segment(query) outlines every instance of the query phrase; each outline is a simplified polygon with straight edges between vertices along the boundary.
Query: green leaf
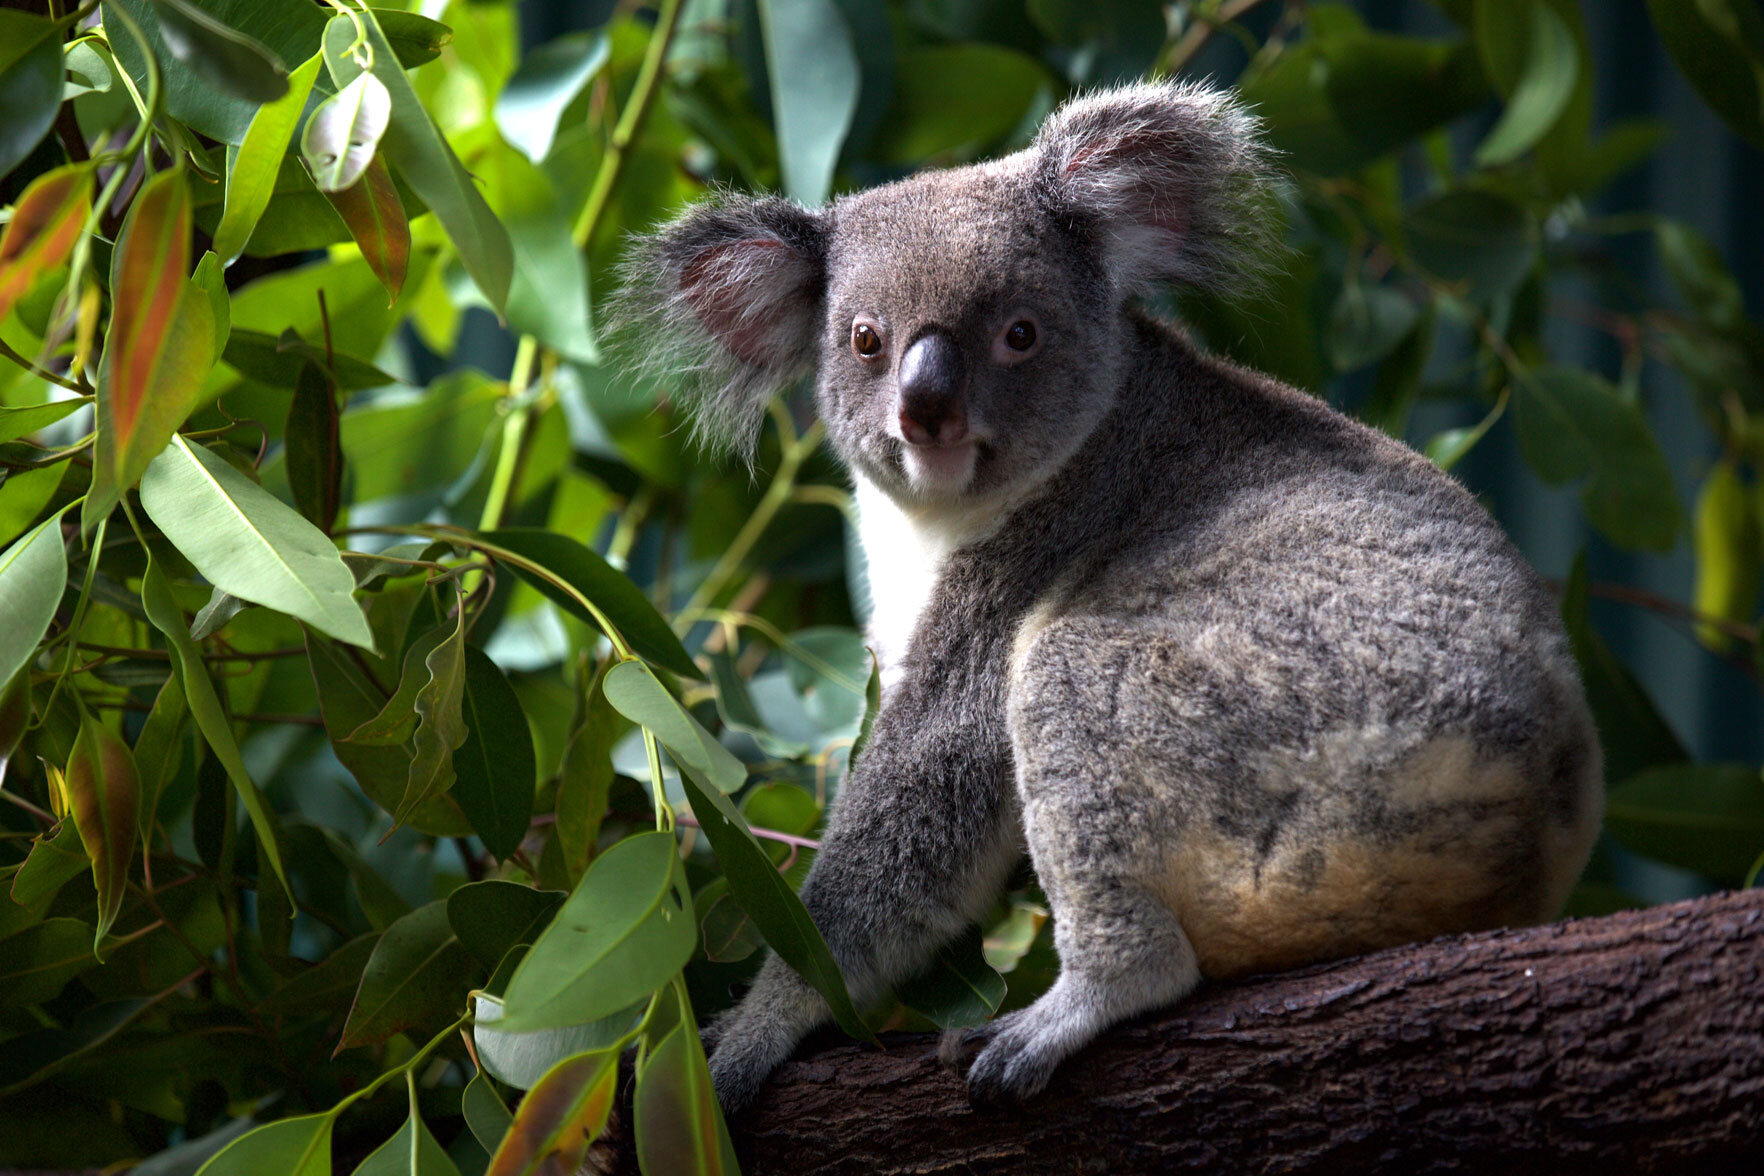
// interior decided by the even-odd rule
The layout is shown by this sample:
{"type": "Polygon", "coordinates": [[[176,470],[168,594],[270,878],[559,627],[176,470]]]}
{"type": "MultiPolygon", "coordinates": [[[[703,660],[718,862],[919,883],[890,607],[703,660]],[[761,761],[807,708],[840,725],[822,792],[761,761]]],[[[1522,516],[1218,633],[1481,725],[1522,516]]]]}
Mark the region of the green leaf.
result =
{"type": "Polygon", "coordinates": [[[140,779],[128,746],[116,734],[93,719],[82,706],[79,732],[67,765],[65,777],[69,809],[91,865],[99,905],[93,945],[102,941],[120,912],[138,831],[140,779]]]}
{"type": "Polygon", "coordinates": [[[489,852],[497,859],[507,859],[519,846],[531,822],[537,769],[532,737],[520,700],[500,668],[480,649],[468,645],[464,651],[464,687],[461,705],[466,737],[451,759],[455,776],[452,794],[489,852]]]}
{"type": "Polygon", "coordinates": [[[1029,56],[997,45],[972,44],[917,47],[900,53],[893,105],[879,133],[875,151],[879,158],[889,163],[912,164],[971,145],[992,143],[1009,133],[1023,120],[1036,96],[1049,82],[1043,68],[1029,56]]]}
{"type": "Polygon", "coordinates": [[[533,942],[549,924],[567,896],[560,892],[540,890],[514,882],[491,879],[458,887],[447,898],[447,910],[449,922],[457,938],[484,968],[493,969],[511,949],[520,944],[533,942]]]}
{"type": "Polygon", "coordinates": [[[453,753],[465,742],[466,732],[463,710],[465,683],[465,609],[461,600],[452,627],[424,658],[428,678],[417,692],[414,703],[417,724],[414,733],[415,752],[410,765],[405,791],[393,819],[396,825],[402,823],[415,809],[451,789],[454,781],[453,753]]]}
{"type": "MultiPolygon", "coordinates": [[[[67,261],[84,227],[92,202],[93,166],[84,163],[67,165],[37,176],[18,197],[11,218],[0,232],[0,319],[4,319],[14,305],[28,293],[37,279],[56,270],[67,261]]],[[[33,425],[9,436],[0,431],[0,440],[8,440],[41,426],[33,425]]],[[[9,408],[3,412],[29,411],[9,408]]]]}
{"type": "Polygon", "coordinates": [[[58,994],[68,981],[99,962],[92,951],[93,937],[92,928],[80,920],[72,918],[50,918],[0,941],[0,1009],[24,1007],[50,1000],[58,994]]]}
{"type": "Polygon", "coordinates": [[[1580,496],[1591,522],[1612,541],[1630,549],[1671,550],[1678,533],[1680,513],[1670,468],[1641,410],[1600,377],[1578,369],[1550,367],[1519,375],[1514,382],[1515,427],[1525,458],[1546,482],[1560,483],[1591,471],[1580,496]]]}
{"type": "Polygon", "coordinates": [[[336,192],[354,185],[375,155],[390,120],[391,98],[384,83],[371,74],[360,74],[317,107],[307,121],[301,142],[301,154],[320,192],[336,192]]]}
{"type": "Polygon", "coordinates": [[[46,18],[8,8],[0,10],[0,109],[7,113],[0,121],[0,178],[6,175],[33,151],[53,124],[62,99],[64,79],[60,24],[46,18]]]}
{"type": "MultiPolygon", "coordinates": [[[[624,1039],[638,1023],[648,1000],[641,1000],[609,1016],[582,1024],[529,1032],[504,1032],[497,1027],[504,1013],[503,1001],[485,991],[474,992],[474,1046],[484,1071],[502,1083],[523,1091],[533,1088],[558,1062],[583,1052],[610,1048],[624,1039]]],[[[513,969],[506,961],[503,967],[513,969]]]]}
{"type": "Polygon", "coordinates": [[[1557,122],[1567,108],[1579,78],[1580,52],[1573,32],[1549,4],[1530,0],[1478,0],[1476,15],[1478,45],[1495,45],[1494,53],[1511,54],[1518,45],[1524,61],[1515,85],[1503,87],[1507,100],[1501,117],[1479,146],[1474,157],[1478,166],[1491,167],[1510,162],[1537,143],[1557,122]]]}
{"type": "Polygon", "coordinates": [[[212,583],[235,596],[300,619],[329,636],[372,650],[373,638],[353,596],[354,580],[329,539],[309,522],[212,452],[175,435],[171,444],[150,464],[141,484],[141,501],[147,512],[178,550],[212,583]]]}
{"type": "Polygon", "coordinates": [[[848,25],[833,0],[759,0],[758,10],[761,34],[764,44],[785,194],[808,206],[819,205],[829,194],[835,166],[858,103],[860,75],[848,25]]]}
{"type": "Polygon", "coordinates": [[[1531,270],[1537,251],[1537,229],[1528,211],[1505,197],[1477,189],[1452,190],[1406,209],[1403,220],[1404,233],[1415,259],[1424,269],[1458,289],[1466,300],[1480,304],[1514,290],[1531,270]]]}
{"type": "Polygon", "coordinates": [[[1504,413],[1510,399],[1510,391],[1504,390],[1495,405],[1473,426],[1444,430],[1428,440],[1424,451],[1427,457],[1443,470],[1449,470],[1476,446],[1504,413]]]}
{"type": "Polygon", "coordinates": [[[1655,235],[1660,255],[1675,288],[1697,318],[1720,331],[1744,330],[1745,325],[1743,295],[1738,282],[1717,251],[1705,237],[1690,226],[1670,220],[1661,220],[1655,224],[1655,235]]]}
{"type": "Polygon", "coordinates": [[[674,633],[643,592],[593,550],[564,535],[535,528],[504,528],[481,535],[485,552],[512,565],[517,574],[572,615],[599,628],[600,622],[586,605],[593,604],[618,631],[637,654],[674,673],[698,679],[700,672],[674,633]]]}
{"type": "Polygon", "coordinates": [[[713,847],[735,897],[751,915],[773,950],[823,995],[840,1026],[855,1037],[875,1040],[854,1008],[837,965],[805,908],[710,774],[701,729],[641,662],[627,661],[609,671],[605,686],[609,701],[627,717],[654,732],[682,768],[681,781],[702,830],[713,847]]]}
{"type": "Polygon", "coordinates": [[[154,560],[150,559],[142,578],[141,601],[150,622],[163,634],[172,658],[173,672],[186,696],[192,717],[234,786],[258,836],[261,851],[289,897],[293,897],[281,860],[276,824],[270,808],[245,767],[227,715],[209,677],[201,653],[189,635],[171,588],[154,560]]]}
{"type": "Polygon", "coordinates": [[[372,10],[388,42],[392,45],[401,67],[409,70],[436,60],[453,39],[453,30],[447,25],[414,12],[376,6],[372,10]]]}
{"type": "Polygon", "coordinates": [[[276,387],[295,389],[306,366],[314,366],[334,377],[338,388],[347,391],[381,387],[398,383],[397,378],[366,361],[334,349],[328,357],[324,348],[311,345],[290,328],[279,338],[260,331],[242,328],[231,331],[223,359],[250,379],[276,387]]]}
{"type": "Polygon", "coordinates": [[[881,704],[882,688],[879,664],[873,651],[869,649],[871,664],[870,674],[866,684],[864,711],[848,755],[847,772],[855,767],[861,754],[868,745],[881,704]]]}
{"type": "Polygon", "coordinates": [[[485,445],[506,387],[468,369],[438,379],[422,397],[346,411],[340,420],[340,443],[351,481],[353,502],[360,503],[435,487],[456,479],[485,445]]]}
{"type": "MultiPolygon", "coordinates": [[[[26,907],[47,906],[49,900],[68,882],[89,869],[90,864],[75,822],[65,819],[49,833],[39,835],[33,839],[28,856],[12,879],[10,894],[13,903],[26,907]]],[[[90,940],[87,936],[88,952],[90,940]]]]}
{"type": "MultiPolygon", "coordinates": [[[[1722,460],[1711,469],[1698,496],[1694,514],[1693,545],[1696,562],[1696,580],[1693,601],[1697,613],[1746,625],[1752,618],[1764,569],[1764,533],[1754,492],[1743,483],[1732,460],[1722,460]]],[[[1734,640],[1714,625],[1700,624],[1697,628],[1698,639],[1715,651],[1727,651],[1734,640]]]]}
{"type": "Polygon", "coordinates": [[[397,688],[373,717],[354,728],[345,736],[348,742],[364,746],[399,746],[407,743],[416,730],[417,722],[416,705],[418,694],[431,679],[426,660],[449,635],[449,626],[439,625],[408,640],[397,688]]]}
{"type": "Polygon", "coordinates": [[[150,843],[159,800],[165,788],[176,775],[182,762],[183,742],[181,738],[189,711],[187,698],[182,684],[175,673],[162,686],[137,738],[135,749],[137,766],[146,765],[142,775],[138,820],[143,840],[150,843]]]}
{"type": "Polygon", "coordinates": [[[0,553],[0,680],[9,681],[29,660],[46,633],[61,601],[67,578],[67,562],[60,527],[64,507],[0,553]]]}
{"type": "Polygon", "coordinates": [[[309,362],[303,364],[290,401],[284,432],[284,461],[290,489],[300,514],[322,532],[330,534],[341,505],[343,463],[339,437],[339,415],[333,383],[325,371],[309,362]]]}
{"type": "Polygon", "coordinates": [[[264,1176],[272,1172],[280,1176],[329,1176],[331,1169],[331,1148],[334,1119],[332,1112],[325,1112],[276,1121],[256,1128],[227,1145],[198,1170],[197,1176],[264,1176]]]}
{"type": "Polygon", "coordinates": [[[462,1094],[462,1113],[472,1134],[487,1153],[493,1153],[498,1148],[512,1123],[513,1116],[484,1073],[478,1072],[467,1084],[462,1094]]]}
{"type": "Polygon", "coordinates": [[[80,409],[91,402],[90,398],[80,397],[38,405],[15,407],[0,407],[0,443],[26,437],[80,409]]]}
{"type": "Polygon", "coordinates": [[[701,1176],[737,1176],[739,1169],[692,1016],[681,989],[680,1021],[649,1052],[637,1075],[632,1107],[633,1128],[640,1169],[645,1172],[701,1176]]]}
{"type": "Polygon", "coordinates": [[[270,103],[284,96],[290,89],[286,68],[276,55],[255,39],[228,26],[189,0],[151,0],[159,20],[161,40],[173,59],[219,89],[250,103],[270,103]]]}
{"type": "Polygon", "coordinates": [[[1741,137],[1764,149],[1764,86],[1760,70],[1761,57],[1756,40],[1734,34],[1742,30],[1738,20],[1743,10],[1722,0],[1648,0],[1648,7],[1664,45],[1682,73],[1708,105],[1741,137]]]}
{"type": "Polygon", "coordinates": [[[618,1073],[617,1054],[611,1051],[597,1051],[569,1057],[557,1063],[533,1086],[521,1103],[504,1138],[492,1157],[485,1176],[540,1176],[578,1171],[592,1143],[604,1129],[615,1099],[618,1073]]]}
{"type": "Polygon", "coordinates": [[[807,754],[811,750],[807,744],[778,737],[768,729],[739,673],[732,655],[726,648],[708,656],[711,679],[716,688],[718,710],[725,726],[750,735],[766,754],[781,759],[794,759],[807,754]]]}
{"type": "Polygon", "coordinates": [[[204,381],[214,362],[216,329],[208,295],[186,279],[192,235],[188,189],[181,169],[173,168],[149,180],[131,204],[112,262],[112,312],[100,366],[97,397],[98,423],[92,490],[83,510],[83,529],[110,512],[121,494],[133,487],[199,402],[204,381]]]}
{"type": "Polygon", "coordinates": [[[230,266],[244,251],[275,190],[276,179],[322,63],[322,56],[314,54],[290,75],[286,94],[261,106],[251,120],[236,154],[229,153],[224,212],[213,234],[215,252],[230,266]]]}
{"type": "Polygon", "coordinates": [[[609,60],[609,44],[605,32],[568,33],[527,52],[495,101],[494,120],[504,139],[535,163],[542,161],[549,153],[564,111],[609,60]]]}
{"type": "Polygon", "coordinates": [[[1329,338],[1333,363],[1339,371],[1351,371],[1385,359],[1410,333],[1421,317],[1421,310],[1412,299],[1399,290],[1384,286],[1368,286],[1351,280],[1344,284],[1332,311],[1329,338]]]}
{"type": "Polygon", "coordinates": [[[707,895],[700,895],[697,901],[701,903],[700,934],[706,958],[716,963],[734,963],[748,958],[764,943],[763,938],[749,915],[726,889],[725,883],[723,892],[705,902],[707,895]]]}
{"type": "Polygon", "coordinates": [[[622,726],[620,717],[604,696],[601,674],[581,693],[576,719],[559,768],[555,806],[558,843],[571,880],[578,880],[598,851],[599,836],[615,774],[611,753],[622,726]]]}
{"type": "Polygon", "coordinates": [[[414,1112],[415,1108],[398,1132],[367,1157],[355,1170],[354,1176],[459,1176],[459,1170],[422,1121],[414,1112]]]}
{"type": "Polygon", "coordinates": [[[4,783],[6,767],[20,744],[33,715],[30,674],[28,670],[22,667],[7,680],[0,682],[0,786],[4,783]]]}
{"type": "Polygon", "coordinates": [[[673,834],[657,831],[626,838],[598,858],[515,971],[504,994],[505,1012],[498,1029],[516,1033],[580,1024],[618,1012],[666,983],[689,960],[698,939],[691,901],[673,834]]]}
{"type": "Polygon", "coordinates": [[[258,1008],[261,1012],[273,1015],[300,1015],[321,1012],[331,1015],[354,995],[379,935],[371,932],[348,941],[316,964],[292,976],[266,998],[258,1008]]]}
{"type": "Polygon", "coordinates": [[[1702,763],[1669,765],[1650,769],[1624,780],[1610,792],[1606,810],[1606,827],[1623,845],[1639,853],[1684,868],[1700,871],[1728,885],[1741,881],[1764,846],[1764,782],[1757,767],[1743,764],[1702,763]]]}
{"type": "Polygon", "coordinates": [[[676,760],[722,793],[735,793],[746,781],[747,769],[685,710],[661,685],[652,672],[640,662],[628,661],[610,668],[602,686],[610,703],[623,715],[654,733],[676,760]]]}
{"type": "Polygon", "coordinates": [[[207,297],[213,326],[213,355],[218,356],[224,351],[230,336],[230,295],[225,283],[224,266],[214,250],[207,250],[200,258],[191,277],[191,285],[207,297]]]}
{"type": "Polygon", "coordinates": [[[455,1016],[474,977],[483,974],[450,928],[445,900],[428,903],[393,923],[381,936],[364,971],[347,1019],[337,1051],[381,1041],[403,1030],[447,1022],[455,1016]]]}
{"type": "MultiPolygon", "coordinates": [[[[499,315],[504,310],[513,268],[512,249],[506,229],[486,202],[411,87],[370,10],[359,15],[375,54],[373,72],[390,94],[390,119],[382,145],[389,160],[438,218],[481,293],[499,315]]],[[[356,35],[350,17],[336,16],[325,29],[325,55],[330,72],[339,86],[347,86],[361,70],[347,52],[356,35]]]]}
{"type": "Polygon", "coordinates": [[[902,1002],[944,1029],[975,1026],[984,1023],[996,1012],[1007,991],[1006,981],[985,959],[981,934],[977,926],[970,925],[958,939],[940,949],[931,964],[898,988],[898,996],[902,1002]]]}

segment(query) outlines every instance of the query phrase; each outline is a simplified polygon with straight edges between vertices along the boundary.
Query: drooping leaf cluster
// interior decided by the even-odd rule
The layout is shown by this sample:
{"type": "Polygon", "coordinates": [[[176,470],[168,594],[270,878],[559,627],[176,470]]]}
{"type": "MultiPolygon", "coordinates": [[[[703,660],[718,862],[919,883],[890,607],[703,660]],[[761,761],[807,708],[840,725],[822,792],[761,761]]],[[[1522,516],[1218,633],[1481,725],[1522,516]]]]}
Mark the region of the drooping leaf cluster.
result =
{"type": "MultiPolygon", "coordinates": [[[[845,1029],[972,1024],[1038,996],[1054,970],[1046,911],[1030,877],[884,1008],[857,1009],[797,894],[826,811],[881,702],[876,669],[859,633],[864,572],[851,547],[846,485],[795,398],[775,402],[754,475],[701,460],[661,378],[634,378],[598,328],[624,239],[723,183],[805,200],[1013,148],[1072,89],[1150,74],[1231,70],[1290,166],[1282,273],[1251,302],[1179,302],[1206,345],[1320,392],[1399,436],[1423,399],[1460,404],[1467,424],[1416,441],[1448,468],[1501,429],[1545,482],[1575,486],[1590,526],[1627,549],[1695,548],[1694,639],[1757,672],[1764,429],[1764,339],[1720,257],[1691,228],[1640,213],[1595,220],[1589,202],[1660,143],[1654,124],[1591,125],[1596,63],[1573,0],[1439,0],[1453,31],[1432,39],[1375,31],[1346,5],[1267,2],[722,0],[586,6],[585,28],[523,46],[516,4],[483,0],[44,0],[0,18],[0,932],[0,1166],[67,1167],[142,1158],[141,1173],[570,1172],[608,1120],[623,1051],[633,1049],[635,1147],[650,1175],[735,1170],[697,1029],[771,948],[822,991],[845,1029]],[[1648,409],[1685,387],[1720,450],[1687,516],[1648,409]],[[1595,291],[1623,361],[1610,373],[1567,366],[1547,345],[1568,279],[1595,291]],[[1670,307],[1638,303],[1599,245],[1631,231],[1649,233],[1678,296],[1670,307]]],[[[1631,851],[1737,883],[1764,850],[1764,790],[1755,765],[1696,764],[1587,617],[1594,585],[1579,568],[1564,586],[1564,614],[1608,748],[1611,836],[1631,851]]],[[[1713,110],[1756,144],[1764,40],[1746,3],[1649,4],[1661,38],[1713,110]]],[[[1602,861],[1574,901],[1581,911],[1628,902],[1602,861]]]]}

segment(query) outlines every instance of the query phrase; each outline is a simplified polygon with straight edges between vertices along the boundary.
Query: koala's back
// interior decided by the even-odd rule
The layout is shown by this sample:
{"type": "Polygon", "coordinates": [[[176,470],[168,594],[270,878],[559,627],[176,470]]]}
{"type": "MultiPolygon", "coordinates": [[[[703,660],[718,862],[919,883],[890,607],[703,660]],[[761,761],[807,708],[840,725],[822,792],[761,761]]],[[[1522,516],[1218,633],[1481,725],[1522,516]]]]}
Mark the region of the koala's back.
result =
{"type": "Polygon", "coordinates": [[[1120,872],[1122,860],[1174,910],[1207,975],[1227,975],[1303,963],[1446,932],[1552,918],[1583,865],[1599,821],[1603,781],[1596,738],[1550,595],[1477,502],[1428,461],[1297,391],[1195,354],[1166,327],[1143,320],[1115,451],[1085,453],[1070,474],[1114,507],[1108,530],[1031,610],[1017,632],[1009,700],[1013,750],[1031,837],[1081,848],[1036,856],[1045,885],[1081,887],[1120,872]]]}

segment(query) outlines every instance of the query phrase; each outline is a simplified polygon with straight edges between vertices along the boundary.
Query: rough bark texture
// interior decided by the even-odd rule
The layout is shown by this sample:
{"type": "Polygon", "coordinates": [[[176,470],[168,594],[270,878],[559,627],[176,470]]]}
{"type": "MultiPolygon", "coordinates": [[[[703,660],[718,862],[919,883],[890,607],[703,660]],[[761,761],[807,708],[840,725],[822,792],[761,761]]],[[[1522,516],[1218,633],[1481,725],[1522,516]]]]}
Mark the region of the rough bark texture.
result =
{"type": "MultiPolygon", "coordinates": [[[[1116,1029],[1061,1068],[1048,1092],[1020,1107],[973,1109],[959,1080],[938,1065],[932,1036],[892,1036],[885,1052],[847,1044],[824,1049],[781,1067],[756,1106],[732,1125],[745,1173],[808,1176],[955,1173],[966,1174],[1309,1171],[1567,1173],[1764,1171],[1764,889],[1534,928],[1451,937],[1310,969],[1207,989],[1175,1009],[1116,1029]]],[[[636,1172],[627,1142],[616,1170],[636,1172]]]]}

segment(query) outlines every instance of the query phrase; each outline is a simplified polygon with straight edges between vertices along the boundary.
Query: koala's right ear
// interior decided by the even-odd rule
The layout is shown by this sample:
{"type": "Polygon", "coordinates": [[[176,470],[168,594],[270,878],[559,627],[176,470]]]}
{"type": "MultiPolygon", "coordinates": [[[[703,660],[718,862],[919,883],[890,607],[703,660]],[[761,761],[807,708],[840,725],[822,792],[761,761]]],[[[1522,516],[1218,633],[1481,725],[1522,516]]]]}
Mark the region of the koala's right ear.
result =
{"type": "Polygon", "coordinates": [[[614,330],[642,368],[675,381],[692,415],[696,437],[708,447],[751,455],[768,397],[813,368],[825,282],[828,227],[823,217],[782,198],[721,194],[695,206],[671,224],[634,241],[613,310],[614,330]]]}

